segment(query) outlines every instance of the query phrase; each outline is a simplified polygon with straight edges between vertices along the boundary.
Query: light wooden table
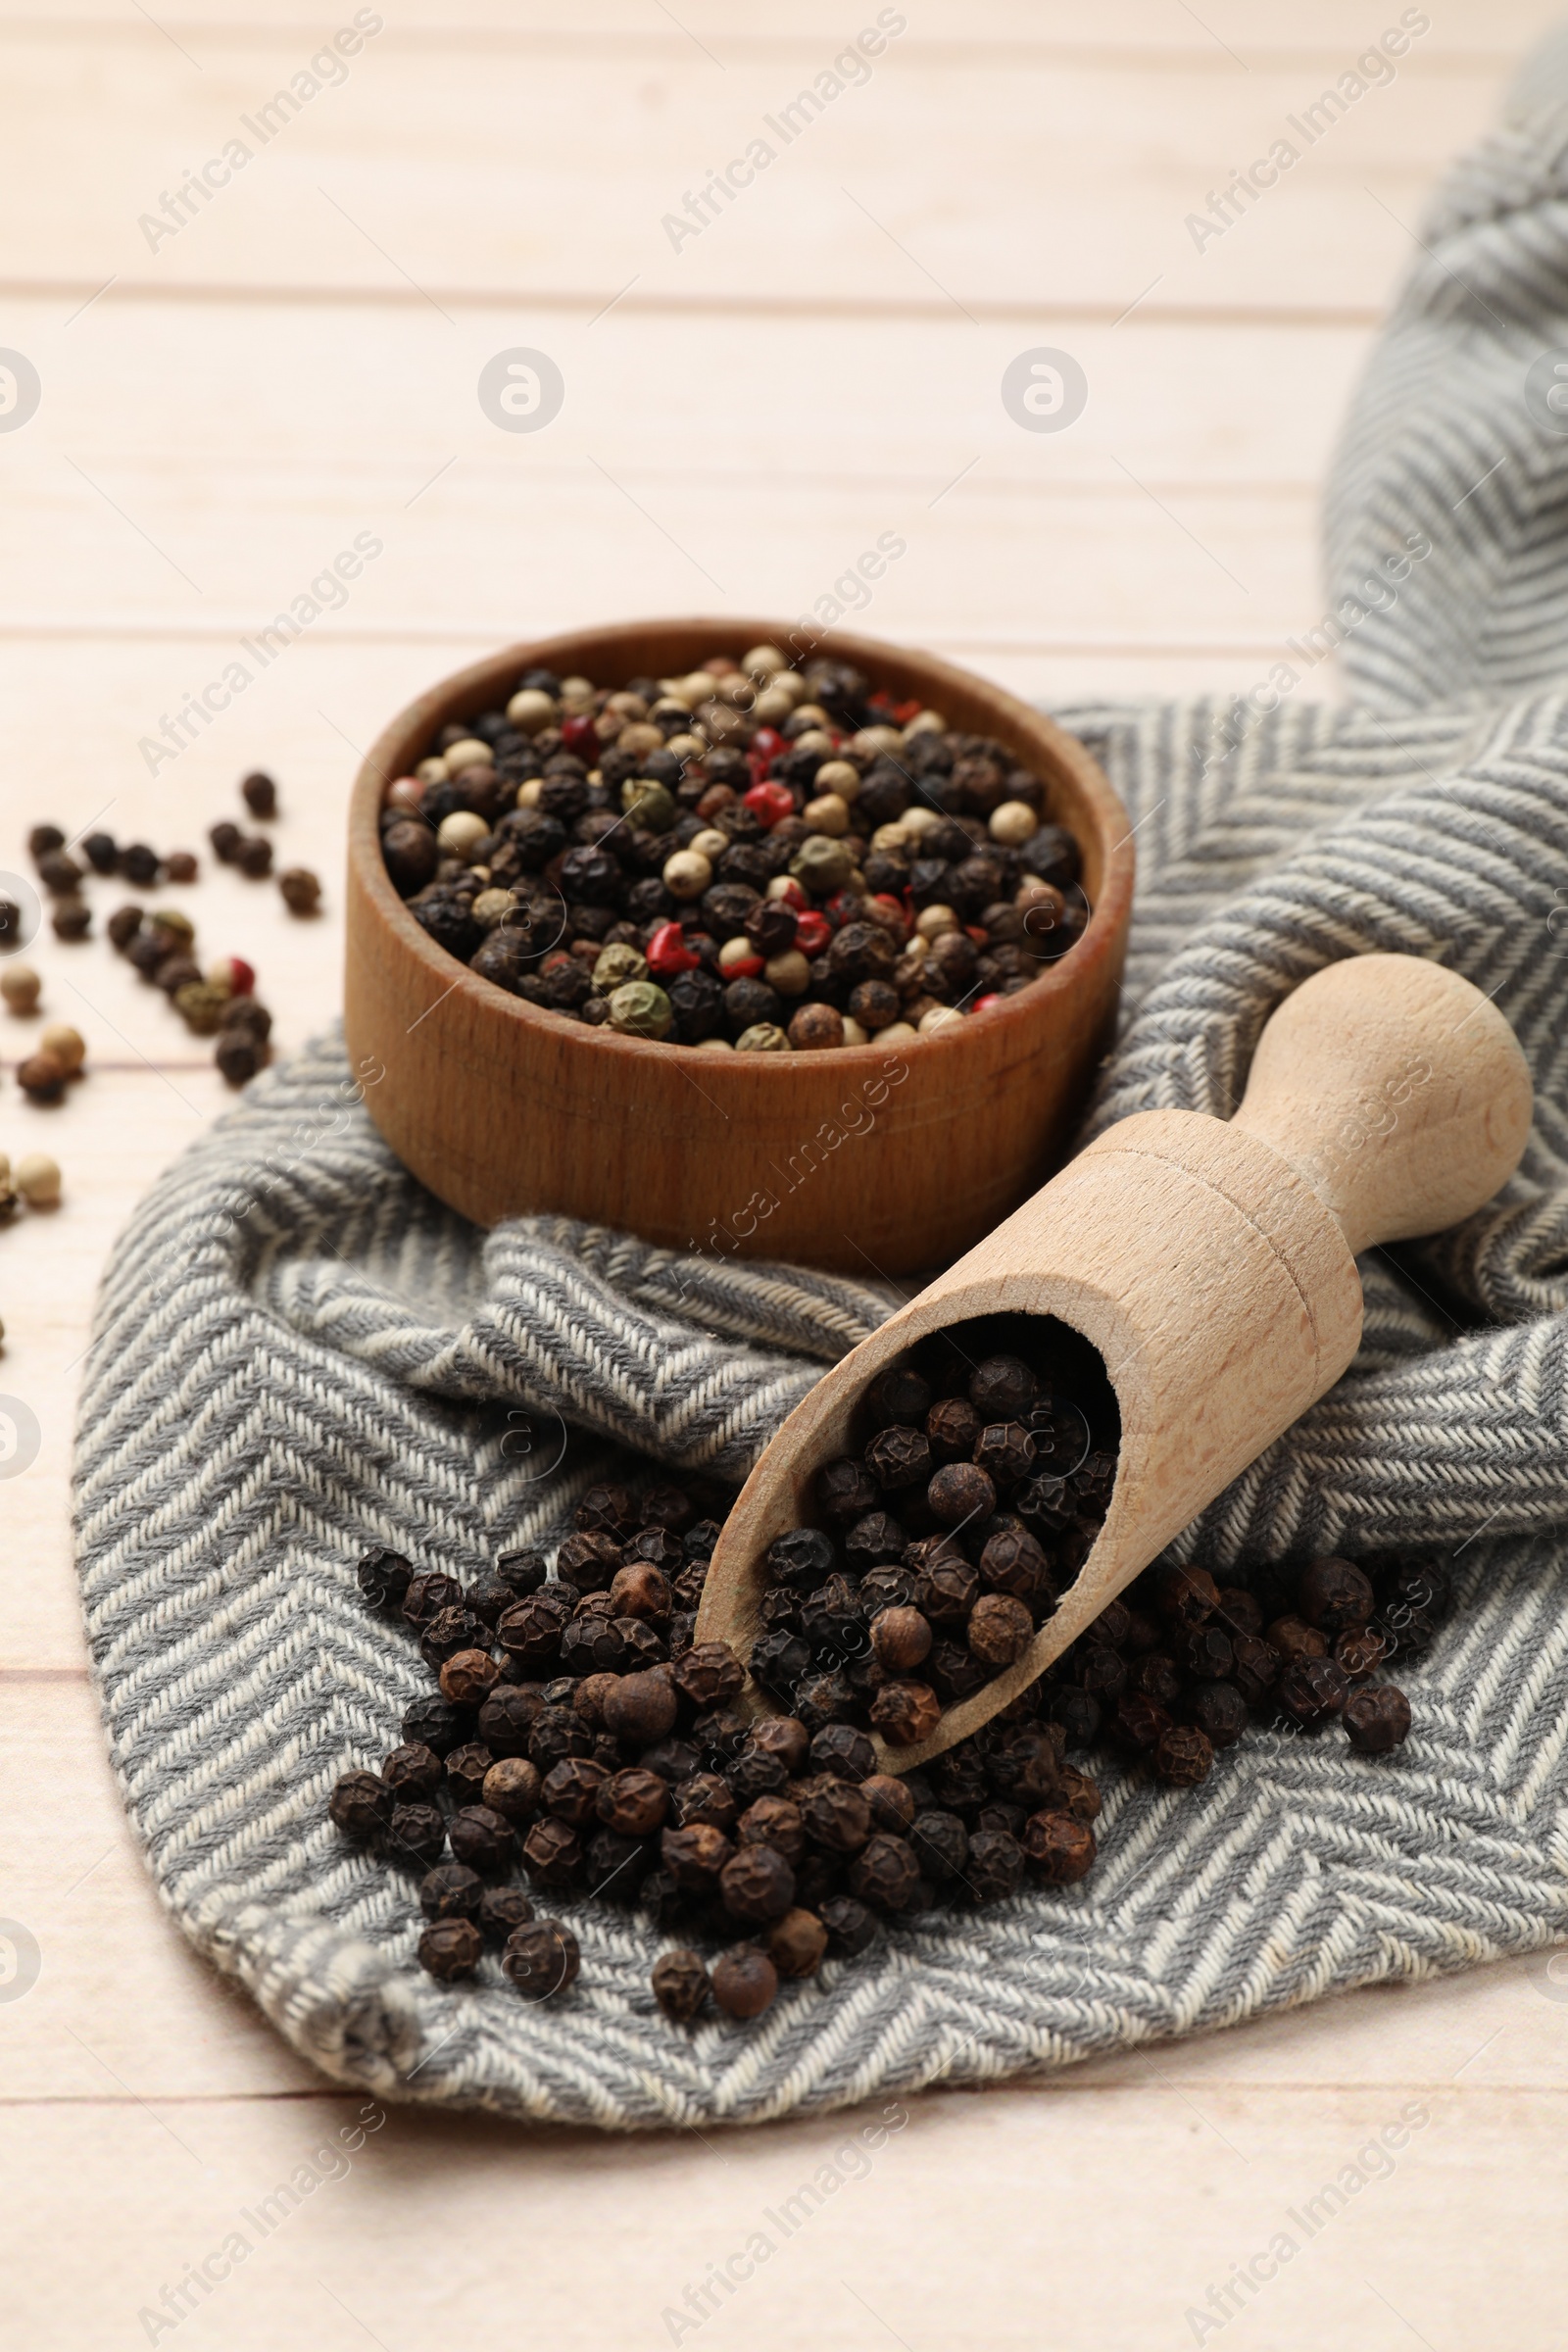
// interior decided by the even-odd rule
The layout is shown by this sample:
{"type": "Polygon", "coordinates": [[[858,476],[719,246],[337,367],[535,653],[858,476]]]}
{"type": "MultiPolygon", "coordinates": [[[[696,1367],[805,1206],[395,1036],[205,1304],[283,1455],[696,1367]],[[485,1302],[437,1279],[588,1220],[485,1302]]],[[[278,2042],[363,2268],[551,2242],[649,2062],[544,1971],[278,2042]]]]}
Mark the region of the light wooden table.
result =
{"type": "MultiPolygon", "coordinates": [[[[1316,498],[1345,403],[1442,162],[1487,122],[1514,58],[1550,19],[1544,0],[1447,0],[1404,57],[1227,233],[1198,249],[1186,222],[1400,12],[1238,0],[1103,0],[1092,16],[1050,0],[908,0],[906,28],[697,236],[662,225],[876,16],[707,0],[408,0],[264,142],[241,129],[350,21],[222,0],[170,14],[123,0],[0,6],[0,339],[38,368],[40,409],[1,445],[5,867],[38,818],[197,848],[252,763],[281,778],[280,852],[327,878],[325,918],[292,924],[270,890],[210,869],[188,899],[205,948],[254,956],[286,1048],[336,1004],[341,821],[356,750],[416,685],[503,639],[626,612],[808,609],[882,531],[906,540],[860,624],[936,646],[1030,693],[1248,687],[1318,610],[1316,498]],[[178,758],[150,772],[138,746],[362,531],[382,544],[363,577],[178,758]],[[998,397],[1006,362],[1039,346],[1068,350],[1088,375],[1088,411],[1059,435],[1019,430],[998,397]],[[567,387],[560,417],[535,435],[497,430],[475,397],[482,365],[516,346],[547,351],[567,387]],[[236,134],[254,153],[174,234],[139,224],[236,134]]],[[[531,2342],[572,2352],[671,2342],[863,2348],[1239,2346],[1543,2352],[1561,2337],[1568,1991],[1540,1962],[1351,2000],[1015,2089],[920,2098],[872,2163],[699,2329],[663,2318],[842,2142],[836,2122],[631,2142],[398,2112],[174,2331],[139,2318],[354,2111],[189,1955],[160,1914],[117,1808],[84,1667],[67,1528],[72,1412],[99,1264],[131,1204],[223,1098],[204,1055],[106,947],[42,945],[49,1009],[86,1032],[93,1074],[59,1112],[0,1086],[0,1150],[53,1149],[66,1167],[67,1205],[0,1235],[1,1384],[41,1425],[38,1458],[1,1486],[0,1905],[41,1947],[38,1983],[0,2006],[6,2343],[382,2346],[531,2342]],[[1413,2101],[1426,2120],[1335,2219],[1306,2234],[1306,2204],[1413,2101]],[[1209,2328],[1192,2314],[1285,2229],[1300,2251],[1209,2328]]],[[[0,1019],[0,1057],[18,1059],[26,1032],[0,1019]]]]}

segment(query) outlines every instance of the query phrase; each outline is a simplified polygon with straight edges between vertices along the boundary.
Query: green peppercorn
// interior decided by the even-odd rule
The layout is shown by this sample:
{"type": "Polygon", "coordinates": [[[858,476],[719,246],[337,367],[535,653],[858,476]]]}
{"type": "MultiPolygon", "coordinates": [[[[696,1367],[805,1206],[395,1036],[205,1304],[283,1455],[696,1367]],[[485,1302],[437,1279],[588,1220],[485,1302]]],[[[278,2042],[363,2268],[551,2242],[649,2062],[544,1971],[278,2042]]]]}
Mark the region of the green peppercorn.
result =
{"type": "Polygon", "coordinates": [[[597,957],[593,969],[593,982],[597,994],[607,998],[623,986],[647,981],[649,968],[645,956],[629,943],[619,942],[605,947],[597,957]]]}
{"type": "Polygon", "coordinates": [[[614,990],[608,1000],[610,1008],[608,1025],[619,1033],[654,1040],[665,1038],[673,1022],[673,1009],[668,997],[662,989],[648,981],[630,981],[614,990]]]}
{"type": "Polygon", "coordinates": [[[811,835],[802,842],[790,860],[790,874],[814,896],[826,897],[846,888],[855,869],[854,854],[842,840],[823,835],[811,835]]]}
{"type": "Polygon", "coordinates": [[[673,827],[679,812],[674,798],[664,786],[650,778],[631,778],[621,788],[622,810],[633,826],[657,834],[668,833],[673,827]]]}
{"type": "Polygon", "coordinates": [[[226,988],[203,981],[192,981],[184,984],[174,992],[173,1004],[194,1034],[211,1035],[218,1031],[230,995],[226,988]]]}

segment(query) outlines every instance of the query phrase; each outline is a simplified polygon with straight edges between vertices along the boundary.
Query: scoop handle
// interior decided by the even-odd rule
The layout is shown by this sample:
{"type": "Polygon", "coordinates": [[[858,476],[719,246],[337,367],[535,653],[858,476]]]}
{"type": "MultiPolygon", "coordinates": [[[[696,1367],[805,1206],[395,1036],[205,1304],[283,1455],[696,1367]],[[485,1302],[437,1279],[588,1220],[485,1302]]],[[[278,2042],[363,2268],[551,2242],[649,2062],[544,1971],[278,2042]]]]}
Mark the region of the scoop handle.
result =
{"type": "Polygon", "coordinates": [[[1262,1029],[1235,1127],[1269,1145],[1308,1183],[1339,1223],[1350,1250],[1444,1230],[1479,1209],[1513,1173],[1531,1123],[1531,1080],[1523,1054],[1507,1021],[1472,984],[1440,964],[1404,955],[1368,955],[1334,962],[1307,980],[1281,1004],[1262,1029]]]}

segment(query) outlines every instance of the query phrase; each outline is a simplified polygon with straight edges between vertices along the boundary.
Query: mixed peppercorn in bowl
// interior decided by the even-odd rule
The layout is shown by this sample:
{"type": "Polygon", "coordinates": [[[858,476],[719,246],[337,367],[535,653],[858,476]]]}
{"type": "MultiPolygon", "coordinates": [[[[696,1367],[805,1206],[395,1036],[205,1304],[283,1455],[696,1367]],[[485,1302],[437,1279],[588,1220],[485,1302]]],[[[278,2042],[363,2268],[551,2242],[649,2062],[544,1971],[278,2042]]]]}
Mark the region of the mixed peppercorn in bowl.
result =
{"type": "Polygon", "coordinates": [[[380,815],[386,872],[426,936],[487,981],[562,1018],[632,1037],[725,1053],[788,1054],[871,1044],[894,1048],[949,1028],[1027,988],[1075,945],[1090,918],[1079,840],[1049,814],[1050,787],[998,739],[950,727],[942,712],[875,686],[863,670],[837,657],[791,662],[767,644],[674,677],[635,676],[619,687],[530,666],[503,705],[443,725],[414,773],[393,780],[380,815]]]}

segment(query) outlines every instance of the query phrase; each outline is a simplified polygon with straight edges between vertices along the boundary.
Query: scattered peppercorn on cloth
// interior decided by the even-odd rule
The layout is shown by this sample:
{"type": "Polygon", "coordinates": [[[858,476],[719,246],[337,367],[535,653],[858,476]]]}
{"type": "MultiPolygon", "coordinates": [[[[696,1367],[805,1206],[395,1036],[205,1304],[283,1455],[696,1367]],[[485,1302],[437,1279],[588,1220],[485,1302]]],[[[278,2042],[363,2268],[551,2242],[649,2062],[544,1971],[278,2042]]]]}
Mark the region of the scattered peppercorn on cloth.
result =
{"type": "Polygon", "coordinates": [[[1408,1542],[1442,1547],[1461,1605],[1407,1684],[1417,1728],[1392,1759],[1256,1730],[1184,1794],[1102,1765],[1101,1860],[1081,1885],[915,1922],[781,1994],[761,2020],[672,2029],[653,2007],[648,1974],[662,1938],[635,1910],[563,1900],[584,1957],[570,1993],[530,2006],[487,1956],[471,1984],[445,1987],[419,1970],[412,1879],[341,1840],[324,1812],[333,1780],[396,1745],[403,1707],[431,1687],[409,1635],[360,1602],[354,1562],[376,1543],[471,1578],[505,1545],[554,1540],[591,1480],[657,1462],[737,1483],[789,1407],[897,1302],[890,1289],[779,1265],[726,1265],[553,1218],[479,1233],[426,1196],[379,1142],[336,1039],[272,1071],[155,1188],[113,1254],[82,1399],[75,1479],[77,1547],[93,1661],[123,1801],[180,1929],[331,2077],[398,2096],[615,2128],[761,2120],[939,2082],[976,2083],[1242,2019],[1373,1981],[1452,1970],[1557,1938],[1568,1921],[1568,429],[1541,389],[1568,333],[1568,109],[1535,109],[1527,92],[1511,122],[1451,174],[1354,408],[1328,502],[1332,619],[1355,702],[1334,710],[1277,691],[1233,703],[1073,708],[1059,714],[1102,759],[1141,831],[1126,1032],[1103,1076],[1094,1126],[1159,1104],[1229,1113],[1269,1010],[1327,959],[1393,949],[1448,962],[1503,1008],[1533,1065],[1538,1117],[1523,1168],[1493,1205],[1436,1243],[1365,1258],[1366,1341],[1350,1373],[1190,1529],[1177,1549],[1242,1580],[1255,1563],[1408,1542]]]}

